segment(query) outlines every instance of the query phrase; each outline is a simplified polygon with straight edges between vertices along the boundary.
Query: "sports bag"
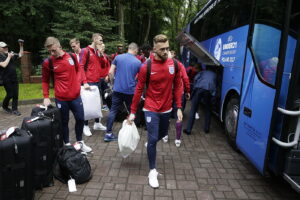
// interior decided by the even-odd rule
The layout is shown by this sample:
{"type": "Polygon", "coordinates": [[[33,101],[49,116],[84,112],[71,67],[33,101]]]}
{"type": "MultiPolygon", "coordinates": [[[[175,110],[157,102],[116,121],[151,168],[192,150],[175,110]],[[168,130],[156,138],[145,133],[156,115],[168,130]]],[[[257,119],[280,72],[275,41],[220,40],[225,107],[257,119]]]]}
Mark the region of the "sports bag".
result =
{"type": "Polygon", "coordinates": [[[65,146],[60,149],[54,164],[54,176],[59,180],[64,183],[68,183],[66,182],[71,178],[75,179],[76,184],[81,184],[86,182],[90,180],[92,177],[91,167],[89,162],[86,156],[79,151],[78,151],[71,145],[69,146],[65,146]]]}

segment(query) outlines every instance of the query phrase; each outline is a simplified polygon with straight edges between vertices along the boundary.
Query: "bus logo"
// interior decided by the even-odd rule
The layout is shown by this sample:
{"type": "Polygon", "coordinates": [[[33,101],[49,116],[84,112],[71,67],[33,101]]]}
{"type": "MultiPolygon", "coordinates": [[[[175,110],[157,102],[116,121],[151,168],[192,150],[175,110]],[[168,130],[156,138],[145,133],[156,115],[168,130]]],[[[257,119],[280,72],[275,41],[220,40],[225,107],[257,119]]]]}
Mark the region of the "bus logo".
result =
{"type": "Polygon", "coordinates": [[[216,42],[216,43],[214,51],[214,57],[219,61],[221,57],[222,49],[222,42],[221,38],[218,38],[216,42]]]}

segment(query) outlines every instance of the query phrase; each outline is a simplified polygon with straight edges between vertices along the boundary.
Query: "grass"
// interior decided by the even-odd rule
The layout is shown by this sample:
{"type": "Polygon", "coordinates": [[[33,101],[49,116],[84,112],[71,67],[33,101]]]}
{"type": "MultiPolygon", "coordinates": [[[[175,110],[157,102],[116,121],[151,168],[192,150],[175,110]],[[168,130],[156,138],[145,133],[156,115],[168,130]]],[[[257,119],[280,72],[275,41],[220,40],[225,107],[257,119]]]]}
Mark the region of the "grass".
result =
{"type": "MultiPolygon", "coordinates": [[[[30,84],[19,84],[19,100],[26,100],[37,99],[41,99],[43,98],[42,89],[41,83],[32,83],[30,84]]],[[[2,102],[6,94],[5,90],[3,86],[0,86],[0,102],[2,102]]],[[[50,97],[54,97],[54,93],[52,87],[50,90],[50,97]]]]}

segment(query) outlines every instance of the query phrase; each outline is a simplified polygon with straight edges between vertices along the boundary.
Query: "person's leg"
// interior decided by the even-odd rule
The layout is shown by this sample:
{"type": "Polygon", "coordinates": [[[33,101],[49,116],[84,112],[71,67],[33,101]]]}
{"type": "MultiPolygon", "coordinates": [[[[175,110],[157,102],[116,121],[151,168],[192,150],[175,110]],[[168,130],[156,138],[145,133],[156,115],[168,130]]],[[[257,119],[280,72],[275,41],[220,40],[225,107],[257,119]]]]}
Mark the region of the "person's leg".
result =
{"type": "Polygon", "coordinates": [[[69,142],[69,130],[68,126],[69,118],[69,105],[67,101],[61,101],[57,99],[55,99],[56,107],[59,108],[61,114],[62,130],[63,140],[65,144],[68,144],[69,142]]]}
{"type": "Polygon", "coordinates": [[[159,126],[159,118],[158,113],[151,112],[149,111],[145,111],[145,118],[147,129],[148,134],[147,153],[148,157],[149,165],[150,170],[156,168],[156,145],[159,139],[158,140],[159,126]]]}
{"type": "Polygon", "coordinates": [[[178,147],[180,147],[181,143],[182,125],[182,121],[180,121],[178,120],[177,111],[177,107],[176,110],[176,116],[175,120],[176,118],[175,126],[176,130],[176,134],[175,145],[178,147]]]}
{"type": "Polygon", "coordinates": [[[159,113],[159,132],[158,141],[162,139],[163,138],[168,135],[169,121],[171,114],[171,112],[167,112],[169,113],[159,113]]]}
{"type": "Polygon", "coordinates": [[[13,97],[13,87],[11,82],[9,81],[4,81],[4,88],[6,92],[6,95],[3,101],[2,106],[3,109],[8,112],[11,112],[11,109],[8,108],[10,99],[13,97]]]}
{"type": "Polygon", "coordinates": [[[211,120],[211,101],[212,97],[209,91],[205,91],[203,95],[203,99],[205,104],[205,116],[204,131],[205,133],[209,133],[210,126],[211,120]]]}
{"type": "Polygon", "coordinates": [[[118,112],[119,108],[122,104],[123,103],[122,98],[122,93],[114,92],[113,91],[112,98],[112,104],[107,121],[106,132],[104,139],[105,142],[115,141],[117,140],[117,136],[116,135],[112,133],[112,129],[114,121],[118,112]]]}
{"type": "Polygon", "coordinates": [[[75,129],[76,139],[77,141],[81,141],[82,139],[82,135],[84,123],[84,112],[81,97],[79,97],[72,101],[70,101],[70,109],[72,112],[74,116],[75,120],[75,129]]]}
{"type": "Polygon", "coordinates": [[[130,110],[132,102],[133,97],[133,93],[132,95],[126,94],[124,94],[123,99],[124,103],[125,101],[126,108],[129,114],[130,114],[130,110]]]}
{"type": "Polygon", "coordinates": [[[195,118],[195,113],[197,112],[199,103],[200,103],[201,97],[201,95],[202,89],[196,89],[194,92],[193,97],[191,101],[191,107],[188,120],[187,125],[185,131],[188,134],[190,134],[192,130],[195,118]]]}
{"type": "Polygon", "coordinates": [[[112,131],[113,123],[115,119],[116,115],[118,112],[119,108],[122,103],[121,93],[115,92],[113,92],[112,97],[112,105],[110,110],[109,113],[107,121],[107,133],[111,133],[112,131]]]}
{"type": "Polygon", "coordinates": [[[103,102],[103,106],[107,105],[104,95],[105,88],[106,90],[108,87],[107,83],[105,82],[104,78],[101,78],[99,83],[100,87],[102,102],[103,102]]]}
{"type": "Polygon", "coordinates": [[[18,109],[18,99],[19,87],[17,79],[16,81],[13,81],[12,84],[12,109],[13,111],[17,111],[18,109]]]}
{"type": "Polygon", "coordinates": [[[86,145],[82,139],[82,136],[84,124],[84,111],[82,101],[80,95],[78,98],[70,102],[70,108],[74,116],[75,120],[75,125],[76,143],[74,146],[76,149],[80,149],[85,152],[90,152],[93,150],[88,146],[86,145]]]}
{"type": "MultiPolygon", "coordinates": [[[[166,135],[166,131],[164,131],[164,126],[160,125],[160,115],[161,114],[147,111],[146,110],[145,115],[147,128],[148,134],[147,155],[148,155],[149,165],[150,170],[148,176],[149,181],[149,185],[154,188],[158,188],[159,187],[159,183],[157,178],[158,174],[157,170],[156,169],[156,147],[157,143],[162,137],[166,135]],[[159,137],[160,128],[161,127],[161,134],[159,137]]],[[[168,118],[169,120],[170,114],[170,113],[168,113],[168,118]]]]}

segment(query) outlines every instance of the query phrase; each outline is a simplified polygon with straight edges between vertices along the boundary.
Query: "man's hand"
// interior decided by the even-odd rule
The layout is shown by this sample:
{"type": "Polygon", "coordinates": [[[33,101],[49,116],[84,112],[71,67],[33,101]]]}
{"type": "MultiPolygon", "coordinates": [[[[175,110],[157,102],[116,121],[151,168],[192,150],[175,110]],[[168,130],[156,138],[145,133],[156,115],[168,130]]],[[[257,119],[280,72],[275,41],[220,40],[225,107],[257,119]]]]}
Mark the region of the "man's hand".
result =
{"type": "Polygon", "coordinates": [[[133,122],[135,118],[135,114],[131,113],[127,119],[127,123],[131,125],[133,122]]]}
{"type": "Polygon", "coordinates": [[[186,99],[189,100],[190,100],[190,93],[188,93],[184,94],[186,95],[186,99]]]}
{"type": "Polygon", "coordinates": [[[178,110],[177,108],[177,113],[178,121],[182,121],[183,117],[183,114],[181,108],[179,108],[178,110]]]}
{"type": "Polygon", "coordinates": [[[84,84],[84,89],[86,90],[90,90],[90,88],[89,84],[85,83],[84,84]]]}
{"type": "Polygon", "coordinates": [[[43,103],[46,107],[50,105],[51,103],[50,99],[48,98],[44,98],[43,103]]]}
{"type": "Polygon", "coordinates": [[[109,81],[109,76],[107,75],[104,80],[107,84],[109,81]]]}

